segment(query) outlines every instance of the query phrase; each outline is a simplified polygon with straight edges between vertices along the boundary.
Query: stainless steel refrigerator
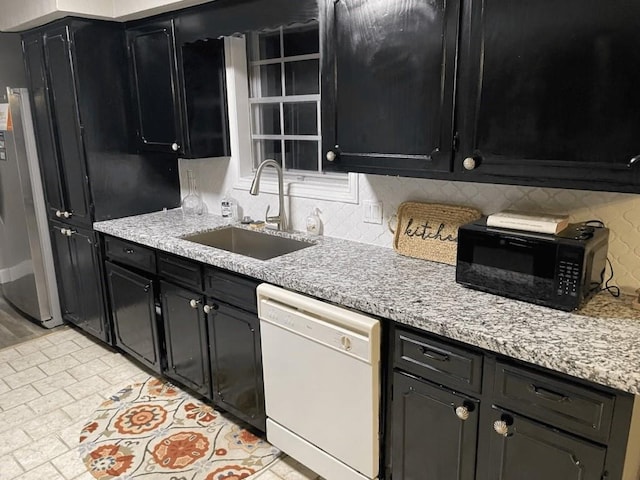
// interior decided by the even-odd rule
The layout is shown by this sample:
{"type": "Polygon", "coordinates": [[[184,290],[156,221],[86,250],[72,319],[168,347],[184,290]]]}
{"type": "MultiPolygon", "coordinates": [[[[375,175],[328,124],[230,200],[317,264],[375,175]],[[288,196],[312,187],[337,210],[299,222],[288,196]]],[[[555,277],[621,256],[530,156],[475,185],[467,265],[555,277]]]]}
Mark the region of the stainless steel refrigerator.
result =
{"type": "Polygon", "coordinates": [[[48,328],[62,324],[51,246],[47,222],[46,210],[28,93],[25,88],[7,88],[11,123],[0,125],[0,278],[2,293],[6,300],[33,320],[48,328]]]}

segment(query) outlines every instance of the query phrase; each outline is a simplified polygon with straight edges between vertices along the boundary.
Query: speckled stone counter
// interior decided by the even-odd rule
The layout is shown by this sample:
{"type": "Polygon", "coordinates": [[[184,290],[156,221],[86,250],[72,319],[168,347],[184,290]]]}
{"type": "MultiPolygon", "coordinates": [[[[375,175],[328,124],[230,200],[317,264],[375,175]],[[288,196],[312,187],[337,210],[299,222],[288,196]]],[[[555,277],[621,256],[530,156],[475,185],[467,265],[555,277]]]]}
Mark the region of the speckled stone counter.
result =
{"type": "Polygon", "coordinates": [[[640,311],[630,307],[630,298],[615,299],[607,293],[599,294],[577,313],[568,313],[467,289],[455,283],[455,267],[402,256],[391,249],[327,237],[309,237],[301,234],[293,236],[317,242],[314,246],[264,261],[185,241],[181,237],[223,226],[222,218],[213,215],[185,216],[179,209],[96,223],[94,227],[98,231],[226,269],[388,319],[577,377],[635,394],[640,394],[640,311]]]}

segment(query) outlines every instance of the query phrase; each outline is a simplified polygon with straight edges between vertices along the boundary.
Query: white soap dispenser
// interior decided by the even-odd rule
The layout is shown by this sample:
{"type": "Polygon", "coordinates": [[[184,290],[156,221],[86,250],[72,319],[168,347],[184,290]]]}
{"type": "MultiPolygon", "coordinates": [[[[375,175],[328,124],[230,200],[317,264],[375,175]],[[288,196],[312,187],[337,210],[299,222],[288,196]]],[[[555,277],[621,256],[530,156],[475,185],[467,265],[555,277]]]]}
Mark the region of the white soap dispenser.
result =
{"type": "Polygon", "coordinates": [[[320,218],[318,214],[320,209],[314,208],[306,219],[306,225],[307,233],[314,235],[320,235],[322,230],[322,223],[320,218]]]}
{"type": "Polygon", "coordinates": [[[221,215],[226,223],[230,223],[236,220],[236,216],[237,208],[235,200],[231,196],[229,191],[227,191],[221,201],[221,215]]]}

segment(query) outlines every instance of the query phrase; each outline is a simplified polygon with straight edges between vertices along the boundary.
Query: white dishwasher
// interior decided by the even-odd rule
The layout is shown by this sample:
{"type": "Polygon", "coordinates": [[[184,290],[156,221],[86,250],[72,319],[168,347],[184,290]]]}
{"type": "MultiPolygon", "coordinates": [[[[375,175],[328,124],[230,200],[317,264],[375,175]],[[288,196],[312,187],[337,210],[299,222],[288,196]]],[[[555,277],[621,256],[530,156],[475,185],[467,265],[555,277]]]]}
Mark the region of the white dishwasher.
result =
{"type": "Polygon", "coordinates": [[[380,344],[380,323],[376,319],[271,285],[262,284],[257,287],[263,362],[268,441],[328,480],[360,480],[377,478],[379,466],[380,344]]]}

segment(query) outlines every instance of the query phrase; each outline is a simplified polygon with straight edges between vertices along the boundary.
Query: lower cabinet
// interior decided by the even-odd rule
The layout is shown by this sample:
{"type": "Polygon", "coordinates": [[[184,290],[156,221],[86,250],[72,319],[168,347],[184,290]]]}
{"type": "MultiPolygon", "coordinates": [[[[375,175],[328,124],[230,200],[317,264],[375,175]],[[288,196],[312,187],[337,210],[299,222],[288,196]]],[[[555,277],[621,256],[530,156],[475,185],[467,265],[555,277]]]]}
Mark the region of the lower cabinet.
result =
{"type": "Polygon", "coordinates": [[[477,442],[478,418],[478,401],[471,398],[421,380],[407,374],[395,372],[393,376],[393,413],[392,452],[393,462],[392,477],[396,479],[413,480],[435,479],[442,480],[450,479],[471,480],[475,479],[475,465],[477,442]]]}
{"type": "Polygon", "coordinates": [[[606,448],[556,430],[528,419],[494,407],[491,412],[490,421],[496,431],[490,438],[489,472],[488,478],[496,480],[600,480],[604,478],[605,464],[606,448]]]}
{"type": "Polygon", "coordinates": [[[456,344],[404,327],[392,326],[389,340],[391,399],[387,412],[386,437],[390,445],[386,462],[386,478],[405,480],[423,479],[456,480],[624,480],[638,477],[632,471],[638,455],[626,449],[632,438],[630,426],[637,424],[638,418],[633,416],[633,396],[526,365],[469,347],[456,344]]]}
{"type": "Polygon", "coordinates": [[[113,334],[114,344],[154,371],[160,373],[162,369],[160,338],[156,310],[154,280],[147,275],[136,273],[109,262],[105,262],[105,267],[113,325],[113,334]]]}
{"type": "Polygon", "coordinates": [[[209,342],[214,402],[238,417],[263,431],[266,429],[266,419],[264,403],[264,386],[263,382],[259,320],[256,314],[211,299],[206,303],[209,307],[207,316],[210,344],[209,342]]]}
{"type": "Polygon", "coordinates": [[[160,281],[160,294],[163,318],[167,363],[164,373],[167,377],[174,379],[206,397],[211,397],[209,360],[207,332],[202,295],[181,287],[162,281],[160,281]]]}
{"type": "Polygon", "coordinates": [[[95,234],[91,230],[86,230],[56,222],[50,222],[50,228],[62,315],[65,320],[77,326],[88,333],[103,341],[108,342],[110,337],[105,318],[102,287],[101,282],[101,266],[95,234]]]}

